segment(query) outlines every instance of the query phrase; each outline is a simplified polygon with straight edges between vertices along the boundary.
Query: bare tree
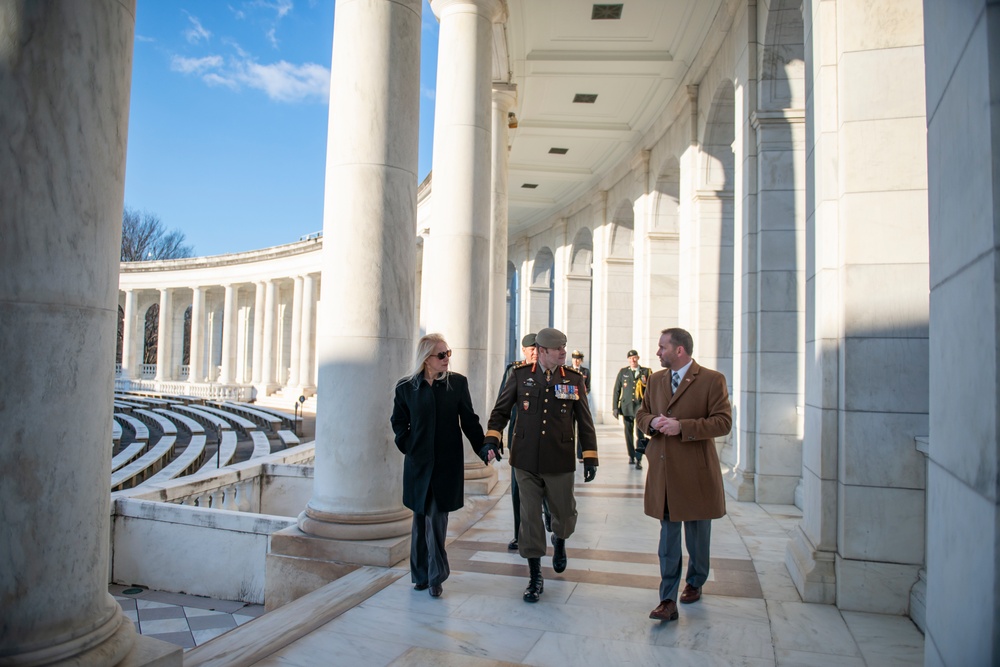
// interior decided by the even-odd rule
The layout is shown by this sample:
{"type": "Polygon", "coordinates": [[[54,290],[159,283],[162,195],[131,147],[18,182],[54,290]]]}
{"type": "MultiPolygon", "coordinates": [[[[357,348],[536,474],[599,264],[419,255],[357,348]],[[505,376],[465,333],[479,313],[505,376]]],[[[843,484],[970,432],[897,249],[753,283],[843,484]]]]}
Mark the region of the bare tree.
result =
{"type": "Polygon", "coordinates": [[[158,216],[147,211],[139,211],[126,205],[123,211],[121,255],[121,261],[145,261],[184,258],[193,256],[193,247],[184,243],[186,239],[184,233],[178,230],[167,230],[158,216]]]}

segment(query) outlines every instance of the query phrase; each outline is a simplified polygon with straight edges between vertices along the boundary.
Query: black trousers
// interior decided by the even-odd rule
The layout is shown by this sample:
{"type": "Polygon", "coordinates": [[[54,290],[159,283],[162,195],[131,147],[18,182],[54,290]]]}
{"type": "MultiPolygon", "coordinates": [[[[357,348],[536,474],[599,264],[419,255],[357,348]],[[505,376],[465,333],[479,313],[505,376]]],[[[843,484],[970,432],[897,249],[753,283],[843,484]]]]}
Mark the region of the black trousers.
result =
{"type": "Polygon", "coordinates": [[[450,568],[445,548],[449,513],[439,511],[432,492],[428,489],[424,513],[414,513],[412,523],[410,564],[412,584],[434,586],[442,584],[450,575],[450,568]]]}
{"type": "Polygon", "coordinates": [[[637,450],[634,445],[635,422],[635,418],[622,415],[624,426],[626,445],[630,460],[640,461],[648,443],[648,439],[644,433],[640,432],[637,434],[638,438],[639,449],[637,450]]]}

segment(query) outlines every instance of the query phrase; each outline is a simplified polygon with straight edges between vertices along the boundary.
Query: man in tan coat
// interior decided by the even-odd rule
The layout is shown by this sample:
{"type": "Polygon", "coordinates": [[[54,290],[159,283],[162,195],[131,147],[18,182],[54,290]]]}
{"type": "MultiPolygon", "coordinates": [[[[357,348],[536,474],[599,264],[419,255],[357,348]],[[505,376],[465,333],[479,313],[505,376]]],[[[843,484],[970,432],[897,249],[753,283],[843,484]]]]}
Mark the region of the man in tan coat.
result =
{"type": "Polygon", "coordinates": [[[681,534],[682,524],[689,558],[685,588],[679,599],[683,603],[697,602],[709,573],[711,520],[726,515],[721,468],[713,439],[728,434],[732,425],[731,408],[725,378],[721,373],[701,367],[692,359],[693,341],[690,333],[677,327],[662,331],[657,354],[665,370],[652,375],[636,417],[637,426],[652,437],[646,451],[648,472],[644,498],[644,513],[662,522],[658,552],[661,572],[660,603],[650,614],[651,619],[670,621],[678,619],[677,602],[682,567],[681,534]]]}

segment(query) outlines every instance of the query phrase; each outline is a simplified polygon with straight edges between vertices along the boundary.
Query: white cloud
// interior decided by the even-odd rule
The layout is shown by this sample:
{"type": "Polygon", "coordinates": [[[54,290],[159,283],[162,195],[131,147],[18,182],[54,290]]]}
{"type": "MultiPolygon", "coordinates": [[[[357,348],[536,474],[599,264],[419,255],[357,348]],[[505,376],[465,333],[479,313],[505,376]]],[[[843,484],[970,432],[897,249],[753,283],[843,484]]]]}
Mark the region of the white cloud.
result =
{"type": "Polygon", "coordinates": [[[136,34],[135,39],[136,42],[155,42],[156,40],[155,38],[136,34]]]}
{"type": "Polygon", "coordinates": [[[279,20],[290,12],[294,7],[292,0],[277,0],[270,2],[263,0],[257,0],[253,5],[270,9],[275,11],[279,20]]]}
{"type": "Polygon", "coordinates": [[[188,18],[192,25],[183,33],[188,42],[193,43],[197,43],[203,40],[208,41],[213,33],[204,28],[197,17],[188,14],[188,18]]]}
{"type": "Polygon", "coordinates": [[[265,33],[267,39],[276,50],[278,47],[278,41],[276,37],[276,29],[277,28],[273,27],[265,33]]]}
{"type": "Polygon", "coordinates": [[[223,86],[235,91],[239,90],[239,84],[235,81],[213,72],[203,75],[202,78],[209,86],[223,86]]]}
{"type": "Polygon", "coordinates": [[[283,61],[267,65],[263,65],[250,61],[246,61],[237,64],[236,80],[248,86],[262,91],[271,99],[279,102],[328,101],[330,73],[326,67],[311,62],[297,65],[283,61]]]}
{"type": "Polygon", "coordinates": [[[200,74],[207,70],[221,67],[223,63],[222,57],[218,55],[213,55],[200,58],[190,58],[174,55],[171,60],[171,70],[187,74],[200,74]]]}

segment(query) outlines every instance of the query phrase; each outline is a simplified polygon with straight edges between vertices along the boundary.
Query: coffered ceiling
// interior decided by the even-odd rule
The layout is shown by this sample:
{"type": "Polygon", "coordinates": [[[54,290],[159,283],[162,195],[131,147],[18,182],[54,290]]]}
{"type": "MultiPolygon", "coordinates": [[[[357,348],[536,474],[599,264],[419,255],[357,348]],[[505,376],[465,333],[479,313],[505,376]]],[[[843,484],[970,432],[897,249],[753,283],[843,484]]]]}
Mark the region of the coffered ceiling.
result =
{"type": "Polygon", "coordinates": [[[724,0],[626,0],[620,3],[596,3],[579,0],[508,0],[508,22],[496,32],[497,47],[494,54],[494,80],[517,84],[518,98],[515,110],[519,127],[511,130],[509,164],[509,229],[511,234],[526,231],[585,193],[603,174],[633,152],[639,140],[684,79],[724,0]],[[620,18],[592,18],[615,13],[620,4],[620,18]]]}

